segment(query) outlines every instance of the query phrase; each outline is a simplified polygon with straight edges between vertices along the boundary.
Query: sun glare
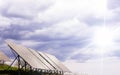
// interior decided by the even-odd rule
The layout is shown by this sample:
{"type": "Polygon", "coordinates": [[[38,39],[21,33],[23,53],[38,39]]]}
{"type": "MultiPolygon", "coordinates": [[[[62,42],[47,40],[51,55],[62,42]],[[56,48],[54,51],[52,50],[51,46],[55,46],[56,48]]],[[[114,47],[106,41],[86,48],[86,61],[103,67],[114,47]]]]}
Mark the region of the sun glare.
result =
{"type": "Polygon", "coordinates": [[[94,44],[98,47],[104,48],[112,45],[113,43],[114,36],[112,31],[109,29],[105,27],[101,27],[103,28],[98,28],[95,32],[93,39],[94,44]]]}

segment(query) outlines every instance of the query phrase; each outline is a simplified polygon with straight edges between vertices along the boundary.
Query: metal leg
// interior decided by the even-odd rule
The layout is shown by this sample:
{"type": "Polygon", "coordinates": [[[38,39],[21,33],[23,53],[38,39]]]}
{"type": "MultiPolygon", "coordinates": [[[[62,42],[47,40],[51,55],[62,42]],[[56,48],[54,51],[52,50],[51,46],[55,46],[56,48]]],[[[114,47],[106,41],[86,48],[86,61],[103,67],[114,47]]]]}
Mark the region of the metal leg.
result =
{"type": "Polygon", "coordinates": [[[26,72],[27,65],[26,61],[25,64],[25,70],[26,72]]]}
{"type": "Polygon", "coordinates": [[[17,59],[18,57],[18,55],[10,65],[7,70],[9,70],[9,69],[17,59]]]}
{"type": "Polygon", "coordinates": [[[20,56],[18,54],[18,75],[20,75],[20,56]]]}

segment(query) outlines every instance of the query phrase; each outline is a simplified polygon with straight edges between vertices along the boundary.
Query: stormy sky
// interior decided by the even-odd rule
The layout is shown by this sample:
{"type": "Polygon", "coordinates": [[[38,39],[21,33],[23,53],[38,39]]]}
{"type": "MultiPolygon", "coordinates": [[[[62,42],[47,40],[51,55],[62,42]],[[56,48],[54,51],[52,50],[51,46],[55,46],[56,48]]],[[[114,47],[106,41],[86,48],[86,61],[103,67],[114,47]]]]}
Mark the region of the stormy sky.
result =
{"type": "Polygon", "coordinates": [[[118,70],[120,65],[120,11],[120,1],[118,0],[0,0],[0,50],[1,50],[7,54],[8,56],[12,56],[9,47],[5,44],[5,40],[8,39],[12,40],[17,43],[34,49],[40,51],[46,52],[54,55],[58,58],[72,70],[75,72],[79,72],[88,73],[88,75],[119,75],[120,73],[118,70]],[[117,70],[113,70],[113,68],[115,69],[117,70]],[[72,63],[73,65],[70,64],[72,63]]]}

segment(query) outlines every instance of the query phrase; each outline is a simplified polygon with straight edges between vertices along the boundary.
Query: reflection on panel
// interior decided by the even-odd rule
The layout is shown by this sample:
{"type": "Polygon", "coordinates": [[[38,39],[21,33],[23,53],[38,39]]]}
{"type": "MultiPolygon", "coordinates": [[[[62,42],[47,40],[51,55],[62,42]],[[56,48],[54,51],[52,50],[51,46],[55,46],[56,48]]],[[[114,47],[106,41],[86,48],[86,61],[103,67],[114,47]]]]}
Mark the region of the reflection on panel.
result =
{"type": "Polygon", "coordinates": [[[57,65],[56,63],[55,63],[47,56],[42,52],[38,52],[48,63],[56,69],[60,71],[62,71],[62,69],[58,66],[57,65]]]}
{"type": "Polygon", "coordinates": [[[35,55],[37,59],[41,61],[44,65],[44,66],[50,70],[55,70],[54,67],[51,66],[44,58],[40,56],[38,52],[34,50],[29,48],[30,51],[35,55]]]}
{"type": "Polygon", "coordinates": [[[70,70],[66,67],[54,56],[50,54],[46,53],[44,53],[48,58],[49,56],[50,61],[51,60],[58,66],[62,69],[62,71],[70,72],[70,70]]]}

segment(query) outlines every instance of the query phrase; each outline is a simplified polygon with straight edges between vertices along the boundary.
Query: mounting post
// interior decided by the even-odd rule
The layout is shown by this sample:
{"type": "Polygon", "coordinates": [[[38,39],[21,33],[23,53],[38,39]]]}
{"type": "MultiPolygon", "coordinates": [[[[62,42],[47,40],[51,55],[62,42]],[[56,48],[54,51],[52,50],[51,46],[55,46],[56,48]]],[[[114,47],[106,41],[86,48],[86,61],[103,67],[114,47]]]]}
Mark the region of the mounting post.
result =
{"type": "Polygon", "coordinates": [[[20,75],[20,56],[18,54],[18,75],[20,75]]]}

